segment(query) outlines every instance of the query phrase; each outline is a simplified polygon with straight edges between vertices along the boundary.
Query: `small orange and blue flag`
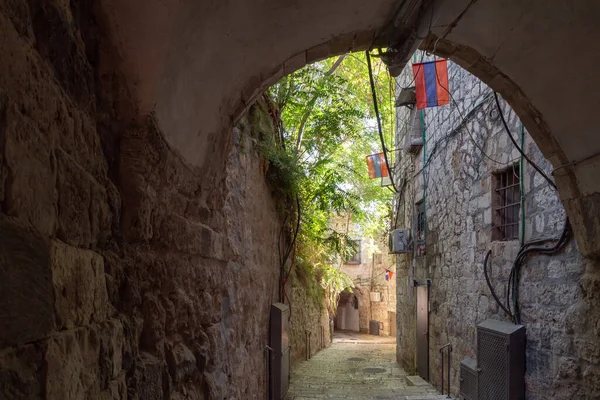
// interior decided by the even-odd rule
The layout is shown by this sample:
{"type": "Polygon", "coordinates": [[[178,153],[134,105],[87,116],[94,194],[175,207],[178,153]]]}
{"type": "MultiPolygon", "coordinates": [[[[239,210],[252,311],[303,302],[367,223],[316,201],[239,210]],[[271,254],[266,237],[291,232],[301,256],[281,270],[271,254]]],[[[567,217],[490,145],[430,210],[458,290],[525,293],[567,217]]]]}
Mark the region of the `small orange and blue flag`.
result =
{"type": "Polygon", "coordinates": [[[413,64],[413,72],[415,79],[416,101],[417,109],[422,109],[428,107],[435,107],[449,104],[449,92],[448,79],[447,60],[446,59],[413,64]]]}
{"type": "Polygon", "coordinates": [[[382,268],[386,271],[385,274],[385,280],[388,281],[392,279],[394,272],[386,268],[382,268]]]}
{"type": "Polygon", "coordinates": [[[389,175],[384,153],[379,153],[366,156],[367,163],[369,174],[370,179],[387,177],[389,175]]]}

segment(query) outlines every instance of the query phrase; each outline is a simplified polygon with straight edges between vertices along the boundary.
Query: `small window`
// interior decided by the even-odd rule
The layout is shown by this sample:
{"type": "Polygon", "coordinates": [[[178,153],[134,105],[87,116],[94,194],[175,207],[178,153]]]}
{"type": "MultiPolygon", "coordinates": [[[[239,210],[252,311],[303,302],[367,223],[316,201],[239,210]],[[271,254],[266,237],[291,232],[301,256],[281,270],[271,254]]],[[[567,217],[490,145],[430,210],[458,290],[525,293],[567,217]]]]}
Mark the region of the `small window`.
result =
{"type": "Polygon", "coordinates": [[[520,189],[519,166],[518,164],[493,175],[492,212],[492,240],[499,241],[504,241],[519,239],[519,219],[521,195],[520,189]]]}
{"type": "Polygon", "coordinates": [[[418,257],[425,255],[426,241],[425,237],[426,235],[426,216],[425,205],[424,201],[419,201],[415,206],[416,223],[415,238],[415,255],[418,257]]]}
{"type": "Polygon", "coordinates": [[[360,264],[361,262],[361,240],[351,240],[349,244],[350,244],[350,249],[351,253],[347,259],[346,258],[346,263],[349,264],[360,264]]]}

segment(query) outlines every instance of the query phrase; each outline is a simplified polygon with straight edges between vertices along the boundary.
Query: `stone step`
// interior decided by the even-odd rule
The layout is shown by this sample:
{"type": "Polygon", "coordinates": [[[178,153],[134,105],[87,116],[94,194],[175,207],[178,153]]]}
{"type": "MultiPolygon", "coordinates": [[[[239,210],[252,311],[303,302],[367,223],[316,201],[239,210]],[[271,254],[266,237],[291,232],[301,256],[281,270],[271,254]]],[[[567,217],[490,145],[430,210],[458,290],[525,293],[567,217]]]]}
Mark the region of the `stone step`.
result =
{"type": "Polygon", "coordinates": [[[407,376],[406,379],[408,385],[411,386],[428,386],[431,384],[422,378],[419,376],[407,376]]]}

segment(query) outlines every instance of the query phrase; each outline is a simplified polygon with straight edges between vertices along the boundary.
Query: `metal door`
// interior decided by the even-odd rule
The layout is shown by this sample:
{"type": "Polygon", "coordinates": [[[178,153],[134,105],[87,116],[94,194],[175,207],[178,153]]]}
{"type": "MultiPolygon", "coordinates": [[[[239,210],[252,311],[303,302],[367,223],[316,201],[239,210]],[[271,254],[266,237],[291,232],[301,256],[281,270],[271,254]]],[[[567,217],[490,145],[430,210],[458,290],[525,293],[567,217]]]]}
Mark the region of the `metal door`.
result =
{"type": "Polygon", "coordinates": [[[418,373],[423,379],[428,380],[429,378],[429,358],[428,353],[429,349],[428,322],[428,285],[418,285],[417,288],[417,336],[416,340],[417,344],[417,369],[418,373]]]}

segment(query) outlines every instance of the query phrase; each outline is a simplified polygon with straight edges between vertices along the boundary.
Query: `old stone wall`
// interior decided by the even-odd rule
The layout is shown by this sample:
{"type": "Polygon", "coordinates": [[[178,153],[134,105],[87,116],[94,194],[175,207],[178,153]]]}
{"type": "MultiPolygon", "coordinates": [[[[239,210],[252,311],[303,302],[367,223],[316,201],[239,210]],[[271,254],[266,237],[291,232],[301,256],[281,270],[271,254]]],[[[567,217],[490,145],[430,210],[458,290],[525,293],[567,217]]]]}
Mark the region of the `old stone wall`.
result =
{"type": "MultiPolygon", "coordinates": [[[[392,316],[396,311],[396,303],[395,299],[396,285],[395,273],[396,268],[394,255],[389,254],[387,241],[379,238],[375,239],[364,236],[359,225],[352,222],[350,214],[331,219],[331,226],[338,231],[346,233],[354,240],[360,241],[360,253],[359,262],[342,260],[335,260],[338,267],[352,278],[355,284],[354,293],[358,297],[359,309],[359,328],[361,332],[368,333],[370,320],[380,321],[384,328],[379,331],[381,335],[389,336],[392,331],[391,326],[392,316]],[[392,279],[386,280],[386,269],[392,271],[392,279]],[[371,298],[371,293],[378,297],[371,298]]],[[[384,233],[380,234],[385,237],[384,233]]]]}
{"type": "Polygon", "coordinates": [[[332,340],[329,314],[327,308],[324,290],[319,290],[318,283],[314,276],[307,274],[297,267],[292,270],[292,278],[287,290],[291,295],[291,326],[290,335],[291,357],[292,364],[311,357],[323,348],[329,346],[332,340]]]}
{"type": "Polygon", "coordinates": [[[214,148],[214,168],[200,171],[185,164],[167,145],[153,118],[132,121],[126,94],[109,64],[108,50],[98,41],[100,21],[94,15],[91,2],[34,1],[0,1],[0,141],[0,399],[248,399],[265,397],[265,354],[270,304],[277,300],[278,261],[276,240],[281,228],[276,205],[265,182],[265,165],[256,154],[253,139],[265,125],[253,123],[260,108],[253,108],[222,148],[214,148]]]}
{"type": "MultiPolygon", "coordinates": [[[[503,300],[511,266],[520,246],[519,241],[492,241],[492,174],[519,162],[520,156],[504,130],[489,88],[455,64],[449,62],[450,90],[454,99],[448,106],[423,109],[423,125],[419,123],[419,115],[403,106],[398,109],[397,146],[404,146],[407,135],[425,135],[425,146],[415,154],[403,152],[398,164],[398,180],[406,179],[407,185],[400,198],[398,227],[415,228],[415,204],[424,200],[426,208],[426,228],[425,256],[410,254],[398,256],[397,293],[398,360],[410,370],[416,370],[416,292],[412,282],[431,280],[429,296],[429,379],[439,387],[441,381],[439,347],[447,343],[453,344],[452,393],[458,393],[459,361],[466,357],[476,358],[476,324],[488,318],[509,320],[491,296],[483,274],[483,260],[488,250],[492,250],[491,279],[498,294],[503,300]]],[[[576,242],[571,241],[560,253],[550,256],[536,255],[528,259],[521,275],[519,295],[523,323],[527,328],[526,373],[527,399],[599,398],[600,350],[597,336],[599,297],[593,292],[598,286],[598,266],[579,255],[576,242]]],[[[557,195],[529,164],[525,163],[523,180],[525,197],[524,241],[559,237],[563,227],[565,214],[557,195]]],[[[525,130],[525,152],[550,175],[551,167],[525,130]]],[[[522,125],[510,108],[503,103],[504,111],[514,138],[519,142],[522,125]]],[[[410,86],[413,79],[407,68],[398,80],[399,87],[410,86]]]]}

